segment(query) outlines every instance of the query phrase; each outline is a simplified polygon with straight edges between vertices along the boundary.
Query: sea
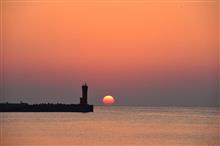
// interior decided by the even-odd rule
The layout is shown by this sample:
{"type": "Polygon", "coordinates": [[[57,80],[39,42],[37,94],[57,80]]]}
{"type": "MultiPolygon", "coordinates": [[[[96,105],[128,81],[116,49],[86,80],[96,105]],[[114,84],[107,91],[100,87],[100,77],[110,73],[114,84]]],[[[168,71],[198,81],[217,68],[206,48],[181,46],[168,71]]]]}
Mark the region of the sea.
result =
{"type": "Polygon", "coordinates": [[[95,106],[94,113],[88,113],[55,112],[41,113],[0,113],[0,125],[1,129],[0,142],[0,146],[98,146],[156,146],[220,146],[220,109],[217,107],[143,107],[121,106],[95,106]]]}

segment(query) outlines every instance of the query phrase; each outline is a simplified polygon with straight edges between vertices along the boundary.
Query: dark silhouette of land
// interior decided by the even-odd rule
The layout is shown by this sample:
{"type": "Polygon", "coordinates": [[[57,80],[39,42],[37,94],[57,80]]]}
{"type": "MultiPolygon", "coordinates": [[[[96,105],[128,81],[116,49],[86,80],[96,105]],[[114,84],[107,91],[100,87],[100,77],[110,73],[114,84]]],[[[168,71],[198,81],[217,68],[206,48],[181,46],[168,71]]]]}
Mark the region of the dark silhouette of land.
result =
{"type": "Polygon", "coordinates": [[[88,87],[85,83],[82,87],[82,96],[80,99],[80,103],[78,104],[53,104],[49,103],[45,104],[46,103],[38,104],[30,104],[21,102],[19,103],[0,103],[0,112],[93,112],[93,105],[89,105],[87,102],[87,97],[88,87]]]}

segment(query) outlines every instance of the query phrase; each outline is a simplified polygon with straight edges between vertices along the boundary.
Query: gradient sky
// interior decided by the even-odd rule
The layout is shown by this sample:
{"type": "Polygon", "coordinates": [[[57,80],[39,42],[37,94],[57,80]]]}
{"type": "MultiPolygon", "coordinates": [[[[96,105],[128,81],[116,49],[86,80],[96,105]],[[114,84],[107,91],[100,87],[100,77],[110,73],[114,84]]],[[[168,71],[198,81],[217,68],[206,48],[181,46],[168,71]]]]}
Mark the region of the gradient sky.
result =
{"type": "Polygon", "coordinates": [[[2,0],[1,6],[2,34],[2,53],[1,66],[5,69],[1,71],[1,84],[2,88],[1,101],[17,102],[21,101],[32,103],[51,102],[78,103],[81,95],[81,85],[86,81],[89,86],[89,102],[93,104],[102,104],[102,97],[109,94],[115,97],[118,105],[189,105],[204,106],[217,105],[219,101],[219,86],[218,53],[219,41],[219,4],[217,0],[204,1],[170,0],[100,0],[66,0],[62,1],[36,0],[31,1],[25,0],[20,1],[2,0]]]}

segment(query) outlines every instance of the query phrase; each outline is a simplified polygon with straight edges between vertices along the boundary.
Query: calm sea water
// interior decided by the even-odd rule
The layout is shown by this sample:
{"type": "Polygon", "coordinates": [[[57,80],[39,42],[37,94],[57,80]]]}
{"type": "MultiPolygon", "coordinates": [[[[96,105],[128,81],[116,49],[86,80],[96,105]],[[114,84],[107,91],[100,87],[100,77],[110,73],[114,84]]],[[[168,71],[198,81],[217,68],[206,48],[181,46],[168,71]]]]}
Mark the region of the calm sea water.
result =
{"type": "Polygon", "coordinates": [[[0,143],[5,146],[10,145],[40,145],[38,146],[49,145],[63,146],[72,145],[91,145],[89,146],[98,145],[135,145],[139,146],[146,145],[181,145],[185,146],[194,145],[200,146],[205,145],[215,146],[220,145],[220,112],[218,108],[193,108],[171,107],[134,107],[118,106],[113,107],[97,106],[94,113],[0,113],[1,117],[1,135],[0,143]]]}

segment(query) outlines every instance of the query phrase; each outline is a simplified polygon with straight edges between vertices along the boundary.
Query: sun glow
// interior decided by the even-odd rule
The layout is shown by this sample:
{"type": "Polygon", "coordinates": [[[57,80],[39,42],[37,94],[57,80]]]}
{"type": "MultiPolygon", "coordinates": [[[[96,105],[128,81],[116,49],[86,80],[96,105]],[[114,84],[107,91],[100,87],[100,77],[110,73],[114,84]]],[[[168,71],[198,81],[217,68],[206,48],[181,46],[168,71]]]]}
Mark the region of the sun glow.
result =
{"type": "Polygon", "coordinates": [[[107,105],[110,105],[114,103],[115,101],[114,97],[110,95],[108,95],[103,98],[103,103],[107,105]]]}

